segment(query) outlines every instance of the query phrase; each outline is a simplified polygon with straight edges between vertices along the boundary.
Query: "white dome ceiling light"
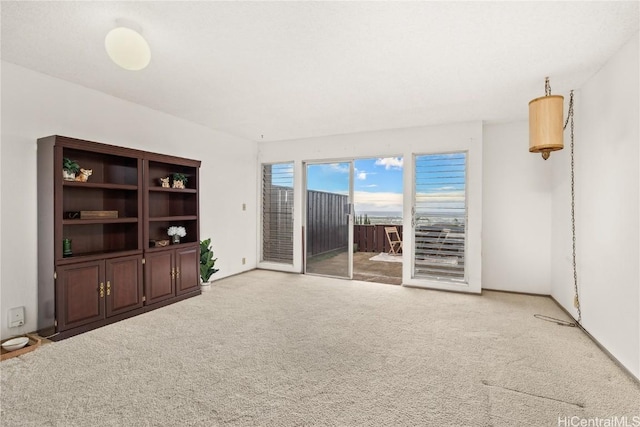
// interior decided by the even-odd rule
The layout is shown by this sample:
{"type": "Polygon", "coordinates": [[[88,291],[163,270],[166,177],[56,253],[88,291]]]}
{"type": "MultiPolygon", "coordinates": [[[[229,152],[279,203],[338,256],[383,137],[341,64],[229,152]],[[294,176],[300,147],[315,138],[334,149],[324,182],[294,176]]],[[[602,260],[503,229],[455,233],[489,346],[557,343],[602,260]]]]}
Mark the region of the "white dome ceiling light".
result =
{"type": "Polygon", "coordinates": [[[117,27],[110,31],[105,38],[105,48],[111,60],[119,66],[127,70],[136,71],[144,69],[149,64],[151,55],[149,45],[142,35],[136,31],[125,27],[117,27]]]}

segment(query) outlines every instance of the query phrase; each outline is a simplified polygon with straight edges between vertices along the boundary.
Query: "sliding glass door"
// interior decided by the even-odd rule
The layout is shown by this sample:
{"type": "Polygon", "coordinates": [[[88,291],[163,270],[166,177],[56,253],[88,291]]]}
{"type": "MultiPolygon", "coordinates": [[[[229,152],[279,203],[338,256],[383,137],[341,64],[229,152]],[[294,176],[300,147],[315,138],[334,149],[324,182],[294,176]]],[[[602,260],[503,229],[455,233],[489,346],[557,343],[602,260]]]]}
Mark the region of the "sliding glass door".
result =
{"type": "Polygon", "coordinates": [[[353,161],[343,162],[321,163],[306,164],[306,215],[305,238],[305,273],[351,279],[353,268],[353,229],[352,201],[353,195],[353,161]]]}

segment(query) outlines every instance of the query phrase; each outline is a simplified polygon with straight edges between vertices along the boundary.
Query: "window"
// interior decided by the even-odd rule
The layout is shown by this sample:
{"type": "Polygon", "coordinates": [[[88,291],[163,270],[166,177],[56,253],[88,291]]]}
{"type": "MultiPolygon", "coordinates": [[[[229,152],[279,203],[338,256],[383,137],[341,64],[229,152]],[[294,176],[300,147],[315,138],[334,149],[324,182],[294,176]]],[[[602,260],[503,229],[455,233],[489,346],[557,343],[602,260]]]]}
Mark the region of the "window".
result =
{"type": "Polygon", "coordinates": [[[415,179],[413,217],[414,235],[414,254],[413,277],[466,283],[465,272],[466,211],[466,152],[415,156],[415,179]]]}
{"type": "Polygon", "coordinates": [[[262,201],[262,261],[293,264],[293,163],[279,163],[277,164],[265,164],[262,168],[262,180],[263,184],[262,201]]]}

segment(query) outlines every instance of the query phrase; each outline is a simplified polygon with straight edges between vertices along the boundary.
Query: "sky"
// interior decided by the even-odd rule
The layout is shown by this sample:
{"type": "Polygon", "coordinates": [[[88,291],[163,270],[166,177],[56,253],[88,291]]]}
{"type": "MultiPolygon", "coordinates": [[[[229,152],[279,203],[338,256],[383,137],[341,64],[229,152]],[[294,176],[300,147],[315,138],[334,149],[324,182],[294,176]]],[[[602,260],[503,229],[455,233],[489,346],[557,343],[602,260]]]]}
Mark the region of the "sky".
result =
{"type": "MultiPolygon", "coordinates": [[[[465,153],[451,153],[416,156],[415,206],[418,216],[453,216],[464,215],[465,199],[465,153]]],[[[403,204],[403,173],[404,163],[401,157],[359,159],[354,161],[354,206],[356,215],[366,214],[378,216],[402,216],[403,204]]],[[[349,162],[341,163],[309,164],[307,171],[307,185],[310,190],[347,194],[349,189],[349,162]]]]}
{"type": "MultiPolygon", "coordinates": [[[[354,201],[356,214],[379,212],[401,215],[402,207],[403,159],[399,157],[360,159],[354,161],[354,201]]],[[[309,189],[314,190],[347,194],[349,182],[349,163],[334,163],[330,164],[309,165],[307,179],[309,189]]]]}
{"type": "MultiPolygon", "coordinates": [[[[416,155],[414,190],[415,194],[414,207],[417,218],[451,218],[465,215],[465,195],[466,155],[462,153],[416,155]]],[[[401,156],[380,158],[360,159],[354,161],[354,207],[356,215],[383,216],[402,216],[402,203],[403,191],[402,186],[404,162],[401,156]]],[[[349,194],[349,162],[307,164],[307,189],[342,194],[349,194]]],[[[293,164],[273,165],[272,174],[273,183],[277,185],[293,187],[293,164]]]]}

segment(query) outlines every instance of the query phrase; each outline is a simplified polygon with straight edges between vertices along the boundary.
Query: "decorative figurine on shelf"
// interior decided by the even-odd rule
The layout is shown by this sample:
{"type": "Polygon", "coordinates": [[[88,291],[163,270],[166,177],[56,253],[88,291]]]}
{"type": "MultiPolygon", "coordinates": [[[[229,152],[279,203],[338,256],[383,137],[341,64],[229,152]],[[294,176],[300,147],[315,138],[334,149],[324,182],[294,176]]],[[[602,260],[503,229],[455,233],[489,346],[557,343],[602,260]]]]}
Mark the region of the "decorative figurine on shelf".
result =
{"type": "Polygon", "coordinates": [[[186,236],[186,232],[185,227],[181,226],[172,226],[167,229],[167,234],[172,237],[172,244],[179,244],[180,242],[180,238],[186,236]]]}
{"type": "Polygon", "coordinates": [[[65,238],[63,240],[63,257],[69,257],[73,255],[71,247],[71,239],[65,238]]]}
{"type": "Polygon", "coordinates": [[[75,181],[82,182],[87,182],[90,175],[91,177],[92,173],[92,169],[88,169],[80,168],[80,174],[75,177],[75,181]]]}
{"type": "Polygon", "coordinates": [[[173,188],[180,189],[184,189],[186,184],[188,180],[186,176],[184,174],[180,173],[174,173],[173,176],[173,188]]]}
{"type": "Polygon", "coordinates": [[[168,176],[164,178],[160,178],[160,180],[162,188],[170,188],[170,186],[169,182],[170,178],[168,176]]]}
{"type": "Polygon", "coordinates": [[[75,181],[76,175],[80,170],[79,164],[74,160],[65,157],[63,160],[63,179],[67,181],[75,181]]]}

